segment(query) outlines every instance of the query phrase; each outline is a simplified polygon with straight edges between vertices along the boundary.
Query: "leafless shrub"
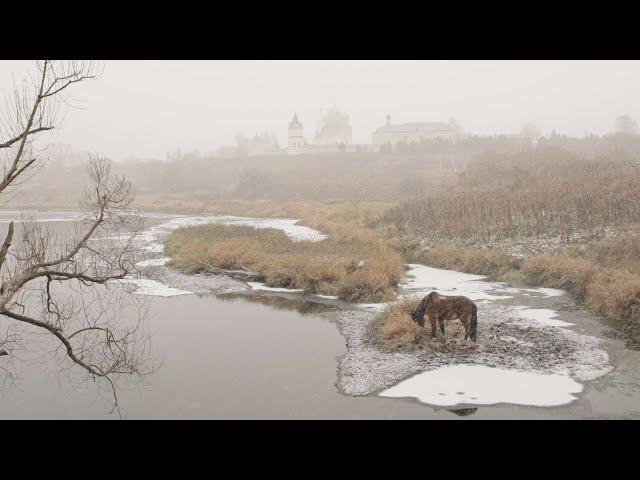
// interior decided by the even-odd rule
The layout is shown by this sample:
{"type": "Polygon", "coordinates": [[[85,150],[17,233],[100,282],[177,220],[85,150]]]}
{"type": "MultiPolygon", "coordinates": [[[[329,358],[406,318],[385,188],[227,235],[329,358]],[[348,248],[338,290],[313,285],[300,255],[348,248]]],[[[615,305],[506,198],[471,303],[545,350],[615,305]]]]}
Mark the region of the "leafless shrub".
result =
{"type": "Polygon", "coordinates": [[[615,154],[589,159],[555,149],[540,149],[519,154],[497,155],[486,155],[470,165],[454,184],[443,188],[425,197],[407,202],[387,212],[383,221],[395,225],[402,231],[456,239],[481,241],[552,234],[568,239],[577,232],[585,232],[592,237],[599,237],[608,227],[640,222],[640,168],[635,161],[615,154]]]}

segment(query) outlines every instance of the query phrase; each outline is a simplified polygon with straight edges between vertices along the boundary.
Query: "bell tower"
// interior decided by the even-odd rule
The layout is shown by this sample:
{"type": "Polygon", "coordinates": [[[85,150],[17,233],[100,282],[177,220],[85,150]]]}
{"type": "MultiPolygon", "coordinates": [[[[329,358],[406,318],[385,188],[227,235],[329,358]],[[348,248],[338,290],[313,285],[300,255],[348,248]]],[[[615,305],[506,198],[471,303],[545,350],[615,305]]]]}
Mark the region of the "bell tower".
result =
{"type": "Polygon", "coordinates": [[[296,113],[293,118],[289,125],[288,132],[288,154],[298,154],[302,153],[305,144],[305,140],[303,134],[303,126],[299,121],[296,113]]]}

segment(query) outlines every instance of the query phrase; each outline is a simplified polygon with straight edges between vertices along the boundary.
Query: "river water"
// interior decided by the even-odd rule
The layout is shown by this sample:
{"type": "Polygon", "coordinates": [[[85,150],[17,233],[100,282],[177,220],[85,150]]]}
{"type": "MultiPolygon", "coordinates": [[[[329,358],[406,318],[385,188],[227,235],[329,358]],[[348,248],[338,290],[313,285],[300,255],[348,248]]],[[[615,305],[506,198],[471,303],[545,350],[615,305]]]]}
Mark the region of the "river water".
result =
{"type": "MultiPolygon", "coordinates": [[[[591,380],[571,379],[578,385],[554,406],[527,405],[527,392],[475,401],[471,390],[496,381],[489,378],[465,393],[459,402],[430,400],[429,385],[437,385],[438,394],[452,378],[454,391],[475,366],[449,371],[444,368],[411,375],[371,394],[360,396],[345,395],[339,385],[339,367],[347,352],[346,340],[333,319],[346,309],[365,312],[378,306],[348,306],[332,298],[307,297],[299,293],[266,290],[228,279],[183,276],[163,266],[162,251],[156,246],[175,226],[212,221],[211,217],[192,217],[156,214],[148,216],[146,242],[148,274],[121,284],[123,289],[138,286],[134,293],[143,295],[148,305],[153,350],[161,359],[158,369],[143,382],[124,382],[119,389],[120,416],[131,419],[525,419],[640,418],[640,352],[626,349],[623,341],[612,338],[610,329],[576,305],[567,296],[551,291],[534,296],[515,290],[495,292],[495,286],[481,287],[479,305],[503,295],[497,302],[535,321],[552,322],[544,328],[566,328],[595,340],[607,356],[607,371],[591,380]]],[[[46,358],[17,365],[17,380],[0,389],[0,418],[51,419],[112,419],[121,417],[110,412],[110,398],[100,396],[92,382],[79,383],[48,366],[46,358]]],[[[284,219],[274,226],[271,220],[240,219],[236,217],[217,217],[217,222],[281,228],[294,239],[321,240],[323,235],[284,219]]],[[[30,212],[52,230],[63,232],[82,217],[74,212],[30,212]]],[[[9,220],[21,218],[18,212],[0,211],[0,229],[3,233],[9,220]]],[[[552,380],[543,388],[567,390],[567,382],[557,385],[552,380]]],[[[476,382],[487,372],[476,370],[476,382]]],[[[413,287],[422,280],[415,271],[413,287]]],[[[441,271],[440,278],[448,278],[452,272],[441,271]]],[[[406,284],[402,292],[411,294],[411,285],[406,284]]]]}

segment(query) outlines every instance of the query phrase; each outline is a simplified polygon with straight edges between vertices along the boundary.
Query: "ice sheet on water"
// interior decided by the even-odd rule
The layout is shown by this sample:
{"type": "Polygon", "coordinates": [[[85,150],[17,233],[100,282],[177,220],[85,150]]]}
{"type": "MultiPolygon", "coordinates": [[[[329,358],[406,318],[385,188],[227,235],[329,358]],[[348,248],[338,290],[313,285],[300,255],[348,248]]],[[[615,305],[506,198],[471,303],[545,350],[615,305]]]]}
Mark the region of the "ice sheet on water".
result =
{"type": "Polygon", "coordinates": [[[487,405],[503,403],[538,406],[554,406],[566,404],[576,399],[575,394],[582,391],[583,386],[566,375],[552,374],[543,374],[525,371],[495,368],[479,365],[450,365],[418,374],[380,393],[384,397],[413,397],[424,403],[441,406],[452,406],[460,404],[470,404],[487,405]]]}
{"type": "Polygon", "coordinates": [[[575,325],[555,318],[559,315],[557,311],[551,309],[541,308],[530,308],[518,306],[517,309],[517,313],[519,317],[529,320],[533,320],[545,326],[564,327],[575,325]]]}
{"type": "Polygon", "coordinates": [[[137,288],[133,292],[134,294],[152,296],[169,297],[181,295],[190,295],[194,293],[191,292],[167,286],[157,281],[145,278],[125,278],[116,281],[123,283],[134,284],[137,288]]]}
{"type": "Polygon", "coordinates": [[[500,285],[485,281],[483,276],[470,274],[449,270],[438,269],[418,264],[408,264],[409,270],[399,286],[405,290],[420,291],[419,293],[427,293],[434,290],[445,295],[459,295],[466,296],[472,300],[493,300],[511,298],[511,296],[505,295],[498,295],[488,292],[493,292],[500,289],[500,285]]]}

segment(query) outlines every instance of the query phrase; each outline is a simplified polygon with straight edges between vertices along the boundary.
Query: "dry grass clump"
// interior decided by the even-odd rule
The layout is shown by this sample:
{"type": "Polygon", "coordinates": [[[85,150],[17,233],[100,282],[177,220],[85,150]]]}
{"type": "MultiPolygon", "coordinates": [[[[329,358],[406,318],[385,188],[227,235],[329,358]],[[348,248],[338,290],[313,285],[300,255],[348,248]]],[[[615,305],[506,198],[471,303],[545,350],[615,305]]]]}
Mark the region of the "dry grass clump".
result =
{"type": "Polygon", "coordinates": [[[209,265],[215,268],[231,270],[249,269],[270,287],[303,289],[305,293],[332,295],[351,302],[382,302],[395,299],[395,287],[404,274],[404,265],[401,255],[376,237],[360,231],[361,227],[353,226],[344,230],[350,234],[333,236],[320,242],[292,241],[283,232],[273,229],[257,229],[245,226],[214,225],[181,228],[174,231],[165,244],[165,252],[172,258],[170,265],[188,273],[196,273],[207,270],[209,265]]]}
{"type": "Polygon", "coordinates": [[[367,333],[367,340],[381,349],[385,351],[412,350],[432,344],[431,339],[425,328],[421,327],[414,322],[411,317],[411,313],[418,305],[421,299],[405,299],[389,306],[375,318],[373,322],[368,326],[367,333]]]}
{"type": "Polygon", "coordinates": [[[189,274],[197,273],[207,269],[207,264],[217,268],[235,270],[245,267],[255,271],[261,271],[268,270],[272,263],[272,259],[267,254],[285,250],[290,241],[284,233],[278,230],[265,229],[261,230],[246,226],[238,226],[230,227],[215,224],[196,227],[187,227],[178,229],[172,233],[165,243],[165,253],[172,257],[170,264],[189,274]]]}
{"type": "Polygon", "coordinates": [[[360,303],[372,302],[373,303],[393,300],[395,296],[394,290],[384,275],[369,268],[365,269],[360,269],[345,276],[340,283],[337,292],[338,297],[349,302],[360,303]]]}
{"type": "Polygon", "coordinates": [[[590,246],[585,255],[599,265],[608,268],[621,268],[636,273],[640,273],[640,235],[627,233],[618,236],[601,240],[590,246]]]}
{"type": "Polygon", "coordinates": [[[377,316],[367,328],[366,337],[368,342],[380,349],[387,352],[402,351],[412,351],[418,349],[442,350],[455,345],[456,348],[468,348],[473,346],[463,343],[459,338],[464,329],[458,320],[452,321],[446,323],[446,334],[447,340],[445,345],[439,335],[436,339],[431,339],[431,331],[428,317],[425,317],[425,326],[421,327],[411,319],[411,314],[417,307],[421,299],[416,297],[399,301],[389,306],[377,316]]]}
{"type": "Polygon", "coordinates": [[[604,315],[636,322],[640,321],[640,275],[622,270],[617,270],[610,273],[601,273],[596,276],[588,287],[588,295],[587,304],[596,312],[604,315]]]}
{"type": "Polygon", "coordinates": [[[544,254],[527,258],[522,265],[520,271],[531,285],[565,289],[569,291],[582,303],[587,298],[589,286],[597,272],[598,268],[593,262],[583,258],[575,258],[558,255],[544,254]]]}
{"type": "Polygon", "coordinates": [[[424,252],[423,255],[424,261],[428,264],[435,267],[463,271],[467,273],[497,277],[502,275],[518,267],[518,262],[516,258],[496,250],[482,250],[470,247],[446,245],[437,245],[424,252]]]}

